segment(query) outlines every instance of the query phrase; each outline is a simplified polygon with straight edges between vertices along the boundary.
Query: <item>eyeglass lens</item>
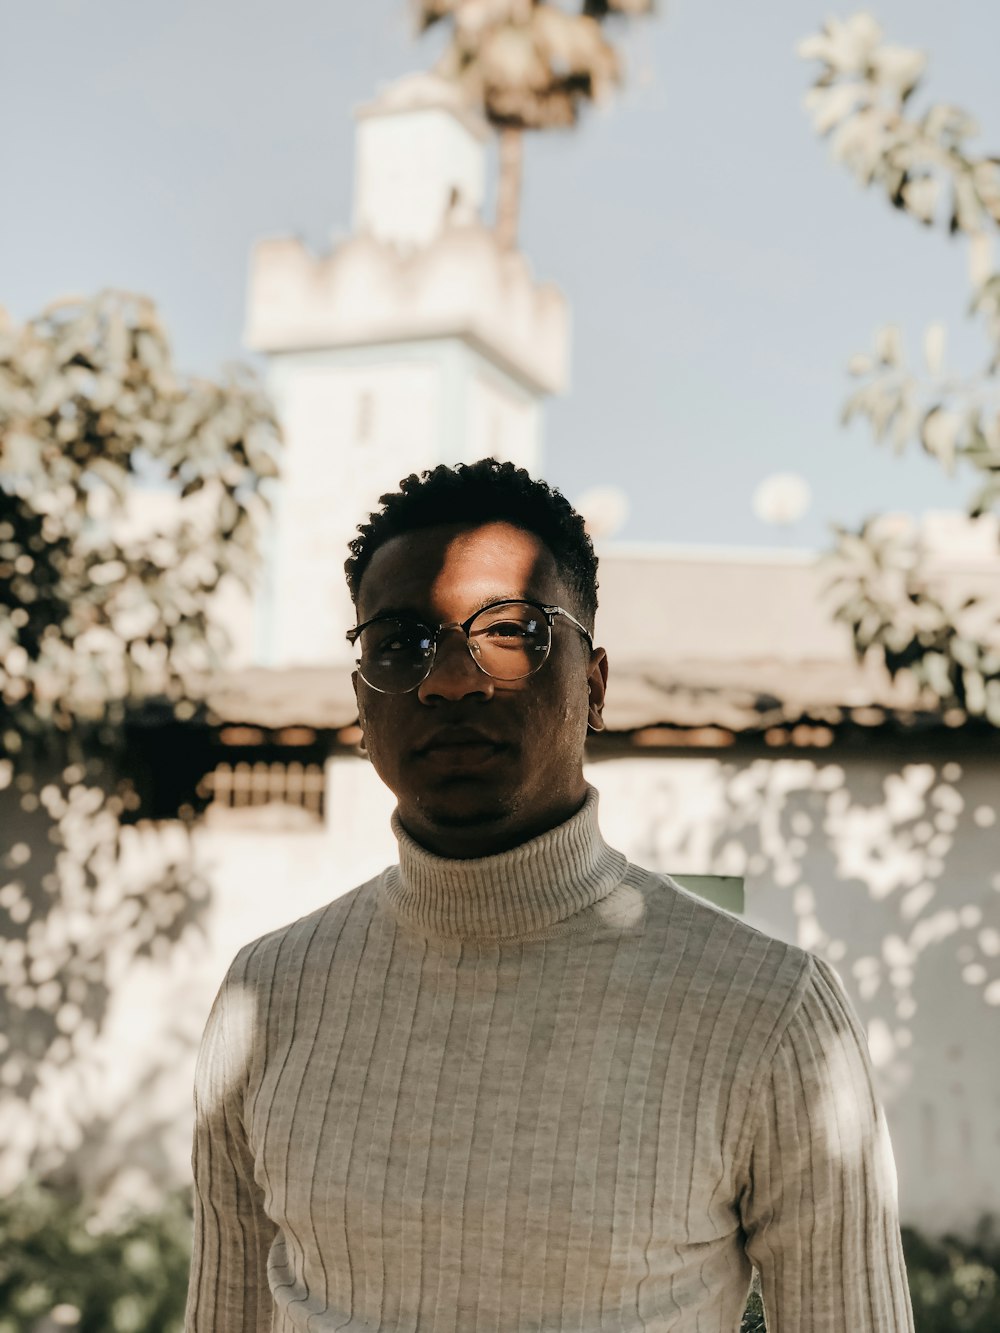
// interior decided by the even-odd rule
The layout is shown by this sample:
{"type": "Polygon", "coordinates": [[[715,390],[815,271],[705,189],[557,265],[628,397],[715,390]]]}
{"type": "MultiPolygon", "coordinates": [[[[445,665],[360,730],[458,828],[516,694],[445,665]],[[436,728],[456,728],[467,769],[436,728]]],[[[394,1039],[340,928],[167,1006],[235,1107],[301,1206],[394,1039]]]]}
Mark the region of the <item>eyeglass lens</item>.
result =
{"type": "MultiPolygon", "coordinates": [[[[550,627],[544,615],[532,606],[515,602],[489,607],[477,615],[470,624],[468,640],[471,652],[482,670],[495,679],[512,681],[533,674],[544,662],[550,647],[550,627]]],[[[387,693],[405,692],[419,684],[429,672],[435,650],[435,633],[421,622],[400,617],[376,621],[364,629],[358,639],[360,674],[370,686],[387,693]]]]}

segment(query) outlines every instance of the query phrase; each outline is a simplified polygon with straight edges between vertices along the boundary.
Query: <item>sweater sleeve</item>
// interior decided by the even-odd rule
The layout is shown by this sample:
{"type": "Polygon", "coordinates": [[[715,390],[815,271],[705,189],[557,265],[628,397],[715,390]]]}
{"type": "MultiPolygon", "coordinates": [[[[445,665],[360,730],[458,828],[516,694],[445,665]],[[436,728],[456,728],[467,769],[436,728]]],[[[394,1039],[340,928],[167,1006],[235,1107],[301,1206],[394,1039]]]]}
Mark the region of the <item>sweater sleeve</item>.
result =
{"type": "Polygon", "coordinates": [[[826,961],[810,955],[811,975],[776,1050],[753,1114],[748,1180],[740,1202],[747,1254],[759,1271],[768,1333],[844,1333],[912,1333],[913,1323],[899,1229],[896,1173],[885,1115],[875,1092],[865,1034],[835,971],[826,961]]]}
{"type": "Polygon", "coordinates": [[[234,966],[215,999],[201,1043],[195,1077],[195,1125],[192,1158],[194,1181],[194,1234],[184,1333],[269,1333],[272,1326],[272,1301],[267,1279],[267,1257],[277,1230],[265,1212],[262,1193],[254,1177],[254,1162],[244,1126],[244,1102],[248,1081],[248,1059],[253,1036],[253,999],[246,987],[233,982],[234,966]]]}

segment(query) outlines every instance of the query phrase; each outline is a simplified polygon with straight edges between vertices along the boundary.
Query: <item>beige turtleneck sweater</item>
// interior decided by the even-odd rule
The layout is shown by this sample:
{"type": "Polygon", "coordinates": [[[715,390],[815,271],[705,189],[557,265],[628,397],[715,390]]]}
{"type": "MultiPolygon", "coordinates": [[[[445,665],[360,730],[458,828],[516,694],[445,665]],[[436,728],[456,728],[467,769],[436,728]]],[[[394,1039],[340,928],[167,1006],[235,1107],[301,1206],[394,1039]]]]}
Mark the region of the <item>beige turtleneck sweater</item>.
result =
{"type": "Polygon", "coordinates": [[[567,823],[507,853],[469,862],[438,858],[414,844],[397,822],[401,861],[361,888],[239,952],[207,1021],[196,1081],[195,1236],[186,1333],[396,1330],[442,1333],[630,1330],[737,1333],[754,1265],[760,1270],[769,1333],[902,1333],[913,1329],[898,1228],[895,1172],[884,1115],[876,1097],[864,1035],[832,966],[687,893],[668,878],[631,865],[600,838],[595,790],[567,823]]]}

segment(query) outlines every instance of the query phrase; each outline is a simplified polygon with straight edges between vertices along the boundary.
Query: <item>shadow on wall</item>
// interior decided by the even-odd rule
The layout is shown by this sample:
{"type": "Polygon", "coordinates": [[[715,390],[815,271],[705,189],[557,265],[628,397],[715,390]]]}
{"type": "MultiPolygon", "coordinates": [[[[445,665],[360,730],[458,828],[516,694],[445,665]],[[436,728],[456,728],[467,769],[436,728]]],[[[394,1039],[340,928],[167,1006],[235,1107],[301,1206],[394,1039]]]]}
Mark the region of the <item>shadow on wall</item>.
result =
{"type": "MultiPolygon", "coordinates": [[[[123,976],[141,960],[162,964],[180,941],[200,936],[210,888],[191,861],[188,832],[179,822],[162,829],[122,828],[118,777],[112,759],[50,753],[17,775],[9,761],[0,760],[0,823],[4,836],[0,867],[0,1194],[10,1191],[26,1174],[71,1186],[92,1198],[102,1197],[123,1168],[141,1170],[154,1180],[164,1171],[150,1089],[122,1086],[123,1105],[115,1108],[116,1071],[98,1055],[99,1040],[115,991],[123,976]],[[157,845],[150,855],[136,856],[140,843],[151,838],[157,845]],[[136,1091],[145,1111],[137,1110],[136,1091]]],[[[160,1064],[167,1066],[198,1037],[179,1021],[160,1029],[160,1064]]]]}
{"type": "MultiPolygon", "coordinates": [[[[640,864],[679,875],[702,873],[745,876],[748,921],[830,960],[842,976],[863,1022],[892,1132],[904,1218],[934,1233],[967,1228],[980,1212],[1000,1212],[1000,1081],[996,1058],[1000,997],[1000,834],[995,764],[985,759],[894,764],[890,757],[845,760],[696,758],[604,760],[587,771],[603,795],[600,815],[606,838],[640,864]]],[[[181,823],[120,829],[114,772],[64,757],[21,777],[0,760],[0,822],[5,834],[0,877],[0,1193],[24,1174],[70,1173],[94,1196],[124,1167],[170,1178],[156,1117],[170,1116],[186,1157],[189,1084],[185,1076],[168,1097],[169,1070],[190,1064],[205,1016],[203,1000],[184,1006],[199,968],[214,976],[228,959],[205,962],[203,933],[210,892],[181,823]],[[165,984],[130,990],[130,1028],[98,1040],[122,978],[167,973],[165,984]],[[150,1050],[143,1007],[158,1007],[156,1049],[150,1050]]]]}
{"type": "Polygon", "coordinates": [[[606,837],[639,862],[672,874],[703,873],[746,876],[746,918],[754,925],[826,958],[838,969],[866,1028],[873,1065],[892,1128],[904,1216],[932,1230],[968,1227],[980,1212],[1000,1212],[1000,1077],[996,1056],[1000,1026],[1000,802],[995,763],[983,759],[893,764],[891,759],[749,759],[745,762],[687,757],[606,761],[594,766],[589,775],[604,795],[601,818],[606,837]]]}

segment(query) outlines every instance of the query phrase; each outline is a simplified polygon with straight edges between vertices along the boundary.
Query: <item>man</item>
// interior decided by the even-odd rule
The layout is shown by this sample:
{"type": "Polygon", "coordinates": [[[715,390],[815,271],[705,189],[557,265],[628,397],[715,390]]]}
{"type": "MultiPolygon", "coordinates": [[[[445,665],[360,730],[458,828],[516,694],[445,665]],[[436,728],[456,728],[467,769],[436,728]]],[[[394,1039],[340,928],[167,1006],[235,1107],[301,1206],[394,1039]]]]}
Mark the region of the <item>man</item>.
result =
{"type": "Polygon", "coordinates": [[[604,843],[582,767],[587,730],[601,730],[608,660],[593,642],[597,562],[581,520],[560,495],[513,466],[489,460],[409,477],[355,538],[346,572],[357,612],[355,688],[368,757],[395,797],[399,864],[308,917],[243,949],[230,969],[208,1022],[197,1077],[195,1242],[187,1333],[395,1330],[520,1333],[530,1330],[670,1330],[674,1333],[737,1333],[754,1265],[759,1268],[770,1333],[902,1333],[913,1328],[898,1229],[894,1163],[860,1025],[831,966],[632,864],[604,843]]]}

